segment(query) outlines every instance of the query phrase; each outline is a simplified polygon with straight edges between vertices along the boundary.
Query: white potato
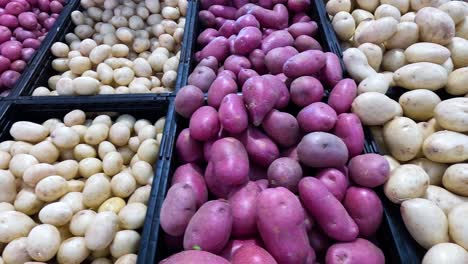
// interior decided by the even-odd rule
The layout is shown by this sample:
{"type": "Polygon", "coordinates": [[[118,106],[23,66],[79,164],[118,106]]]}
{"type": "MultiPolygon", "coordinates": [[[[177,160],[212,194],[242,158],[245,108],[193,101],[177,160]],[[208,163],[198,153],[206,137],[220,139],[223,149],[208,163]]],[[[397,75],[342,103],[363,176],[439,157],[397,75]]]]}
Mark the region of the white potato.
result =
{"type": "Polygon", "coordinates": [[[72,129],[68,127],[59,127],[54,130],[51,134],[52,141],[54,144],[56,146],[63,149],[68,149],[72,148],[78,144],[79,144],[80,140],[80,138],[79,134],[72,129]]]}
{"type": "Polygon", "coordinates": [[[458,164],[454,164],[447,168],[443,176],[442,181],[444,187],[448,190],[454,193],[464,196],[468,196],[468,163],[460,163],[458,164]]]}
{"type": "Polygon", "coordinates": [[[121,209],[126,205],[125,200],[119,197],[113,197],[108,199],[103,203],[102,203],[98,210],[98,212],[111,211],[117,214],[118,214],[121,209]]]}
{"type": "Polygon", "coordinates": [[[435,162],[425,158],[420,158],[407,162],[410,164],[414,164],[420,166],[428,175],[430,180],[430,184],[440,186],[442,183],[442,178],[448,166],[447,164],[435,162]]]}
{"type": "Polygon", "coordinates": [[[27,236],[30,231],[35,225],[34,221],[30,217],[23,213],[15,211],[5,211],[0,213],[0,223],[2,223],[0,226],[0,243],[8,243],[17,238],[27,236]]]}
{"type": "Polygon", "coordinates": [[[13,143],[10,149],[10,153],[12,157],[18,154],[29,154],[33,146],[32,144],[26,142],[18,141],[14,143],[13,143]]]}
{"type": "Polygon", "coordinates": [[[116,147],[110,142],[108,141],[104,141],[100,143],[98,147],[98,154],[101,159],[104,159],[105,155],[111,152],[113,152],[117,151],[116,147]]]}
{"type": "Polygon", "coordinates": [[[420,197],[424,194],[426,190],[429,185],[429,177],[425,171],[417,165],[409,164],[405,164],[396,168],[392,171],[388,180],[384,186],[384,192],[388,199],[395,203],[401,203],[407,200],[420,197]]]}
{"type": "Polygon", "coordinates": [[[449,131],[438,131],[426,138],[423,145],[423,152],[426,157],[431,160],[436,162],[445,163],[453,163],[462,162],[468,159],[468,137],[465,135],[460,133],[449,131]]]}
{"type": "Polygon", "coordinates": [[[136,264],[138,256],[135,254],[127,254],[123,256],[122,256],[116,260],[115,264],[136,264]]]}
{"type": "Polygon", "coordinates": [[[100,173],[99,174],[95,174],[87,179],[83,191],[83,203],[88,207],[93,208],[97,208],[106,200],[111,196],[111,185],[109,179],[104,174],[100,173]]]}
{"type": "Polygon", "coordinates": [[[112,256],[116,258],[118,258],[122,256],[127,254],[136,253],[138,249],[140,238],[140,237],[139,233],[133,230],[123,230],[116,233],[115,237],[110,246],[110,251],[112,256]]]}
{"type": "Polygon", "coordinates": [[[390,84],[387,78],[382,74],[376,74],[370,76],[366,78],[361,82],[359,83],[358,88],[358,94],[360,94],[368,92],[376,92],[384,94],[387,92],[390,84]]]}
{"type": "Polygon", "coordinates": [[[459,264],[468,263],[468,254],[466,250],[458,245],[453,243],[441,243],[432,247],[426,252],[422,261],[422,264],[435,264],[444,263],[459,264]]]}
{"type": "Polygon", "coordinates": [[[32,215],[35,214],[40,211],[44,204],[44,202],[40,200],[37,196],[34,191],[34,189],[24,188],[20,191],[19,191],[14,202],[14,204],[15,210],[23,213],[28,215],[32,215]]]}
{"type": "Polygon", "coordinates": [[[137,154],[140,159],[145,161],[151,164],[155,163],[159,155],[159,143],[154,139],[147,139],[141,143],[138,149],[137,154]]]}
{"type": "Polygon", "coordinates": [[[424,89],[435,90],[439,89],[443,87],[447,84],[448,78],[448,74],[444,67],[437,64],[426,62],[417,62],[402,67],[395,71],[394,78],[395,84],[407,89],[424,89]]]}
{"type": "Polygon", "coordinates": [[[57,161],[59,157],[59,151],[55,145],[50,141],[45,140],[37,144],[32,147],[29,153],[30,154],[36,158],[39,162],[49,163],[53,163],[57,161]]]}
{"type": "Polygon", "coordinates": [[[111,243],[115,235],[118,230],[119,224],[119,218],[114,212],[106,211],[98,213],[92,222],[87,229],[85,233],[85,239],[87,248],[93,250],[100,250],[108,247],[111,243]]]}
{"type": "Polygon", "coordinates": [[[75,236],[84,236],[87,229],[94,220],[94,217],[95,219],[97,213],[92,210],[83,210],[78,212],[71,218],[70,225],[69,224],[70,232],[75,236]]]}
{"type": "Polygon", "coordinates": [[[136,183],[135,179],[129,172],[123,171],[119,173],[112,177],[111,182],[111,186],[112,192],[115,196],[123,198],[126,198],[130,196],[135,190],[137,186],[136,183]]]}
{"type": "Polygon", "coordinates": [[[46,224],[50,224],[56,226],[62,226],[68,223],[71,219],[73,215],[73,211],[69,204],[62,202],[55,202],[47,205],[43,207],[39,213],[39,219],[42,223],[46,224]]]}
{"type": "Polygon", "coordinates": [[[73,110],[65,115],[64,118],[64,122],[66,126],[70,127],[76,125],[80,125],[84,124],[86,118],[86,114],[81,110],[73,110]]]}
{"type": "Polygon", "coordinates": [[[364,125],[374,126],[378,125],[382,125],[397,116],[401,116],[403,112],[401,106],[396,102],[385,95],[380,93],[374,92],[369,92],[358,95],[352,104],[352,112],[358,115],[364,125]]]}
{"type": "Polygon", "coordinates": [[[117,174],[117,173],[121,171],[123,164],[123,159],[120,153],[118,152],[110,152],[105,155],[105,156],[103,160],[103,170],[106,175],[113,176],[117,174]]]}
{"type": "Polygon", "coordinates": [[[5,202],[12,203],[15,199],[17,193],[16,189],[15,178],[8,170],[0,170],[0,202],[5,202]]]}
{"type": "Polygon", "coordinates": [[[445,214],[448,214],[452,208],[464,202],[462,198],[450,192],[443,188],[437,186],[431,185],[429,185],[425,193],[422,197],[422,198],[427,199],[433,202],[440,208],[444,211],[445,214]]]}
{"type": "Polygon", "coordinates": [[[25,237],[21,237],[14,240],[7,244],[3,251],[2,255],[4,263],[10,264],[21,264],[26,263],[31,260],[32,260],[28,253],[26,248],[27,242],[27,238],[25,237]]]}
{"type": "Polygon", "coordinates": [[[84,189],[84,185],[85,185],[84,181],[80,180],[71,180],[67,181],[67,184],[69,192],[80,192],[84,189]]]}
{"type": "Polygon", "coordinates": [[[66,194],[58,201],[68,204],[71,209],[74,215],[77,212],[85,209],[85,205],[83,203],[83,194],[80,192],[70,192],[66,194]]]}
{"type": "Polygon", "coordinates": [[[109,129],[109,127],[104,124],[100,123],[96,123],[89,126],[84,137],[85,142],[88,144],[93,145],[97,145],[103,141],[108,137],[109,129]]]}
{"type": "Polygon", "coordinates": [[[15,177],[20,178],[22,177],[26,169],[34,165],[39,163],[37,159],[33,156],[28,154],[16,154],[18,155],[14,155],[9,164],[9,169],[10,171],[15,177]]]}
{"type": "Polygon", "coordinates": [[[102,161],[96,158],[85,158],[79,162],[78,172],[80,176],[85,177],[83,178],[88,178],[95,174],[103,171],[103,166],[102,161]]]}
{"type": "Polygon", "coordinates": [[[52,165],[45,163],[40,163],[31,166],[27,169],[25,171],[22,178],[25,183],[32,187],[35,187],[38,182],[46,177],[54,175],[56,175],[57,171],[55,167],[52,165]]]}
{"type": "Polygon", "coordinates": [[[60,233],[56,227],[52,225],[47,224],[43,224],[37,226],[32,229],[27,238],[27,246],[26,246],[28,254],[36,261],[47,261],[53,258],[57,252],[59,248],[61,242],[60,233]]]}
{"type": "Polygon", "coordinates": [[[154,175],[152,166],[147,162],[145,161],[136,161],[131,168],[132,169],[132,173],[134,177],[138,184],[143,185],[147,184],[151,178],[153,178],[154,175]]]}
{"type": "Polygon", "coordinates": [[[448,217],[449,232],[450,236],[454,242],[466,249],[468,248],[468,223],[466,220],[468,216],[468,203],[461,203],[455,207],[449,212],[448,217]]]}
{"type": "Polygon", "coordinates": [[[141,203],[147,205],[150,196],[151,190],[151,185],[147,185],[137,188],[130,198],[128,200],[128,204],[133,203],[141,203]]]}
{"type": "Polygon", "coordinates": [[[0,202],[0,212],[9,211],[13,211],[15,210],[14,206],[10,203],[2,202],[0,202]]]}
{"type": "MultiPolygon", "coordinates": [[[[448,82],[445,88],[445,89],[449,94],[456,95],[464,95],[468,93],[468,67],[463,67],[450,72],[448,78],[448,82]]],[[[451,62],[450,58],[447,60],[450,60],[451,62]]],[[[452,67],[453,69],[453,64],[452,67]]]]}
{"type": "Polygon", "coordinates": [[[53,175],[54,176],[49,176],[41,180],[36,184],[35,191],[36,194],[39,199],[46,202],[50,202],[54,201],[58,199],[68,192],[67,183],[65,179],[59,176],[53,175]]]}
{"type": "Polygon", "coordinates": [[[78,144],[78,145],[74,147],[73,152],[74,156],[77,161],[80,161],[86,158],[95,158],[97,155],[96,150],[91,146],[87,144],[78,144]]]}
{"type": "Polygon", "coordinates": [[[72,237],[62,242],[59,249],[57,253],[57,259],[59,263],[76,264],[82,263],[90,254],[90,250],[86,246],[85,239],[82,237],[72,237]]]}
{"type": "Polygon", "coordinates": [[[32,122],[24,121],[19,121],[14,123],[10,129],[10,134],[15,140],[24,141],[28,142],[35,143],[42,141],[49,135],[49,131],[43,126],[32,122]]]}
{"type": "Polygon", "coordinates": [[[79,165],[77,161],[73,160],[65,160],[55,164],[54,165],[56,172],[56,174],[62,176],[64,179],[69,180],[74,179],[78,174],[79,165]]]}
{"type": "Polygon", "coordinates": [[[118,215],[119,216],[120,226],[125,229],[131,229],[135,230],[143,226],[146,214],[147,208],[145,204],[136,202],[135,203],[131,203],[127,204],[124,208],[121,209],[118,215]]]}
{"type": "Polygon", "coordinates": [[[122,122],[117,122],[111,126],[109,133],[109,141],[113,144],[117,146],[123,146],[127,144],[131,134],[130,128],[124,123],[122,122]]]}
{"type": "Polygon", "coordinates": [[[465,122],[468,117],[467,109],[468,111],[468,98],[458,97],[459,98],[454,98],[443,101],[436,106],[434,110],[434,116],[438,124],[445,129],[458,132],[468,132],[468,123],[465,122]]]}
{"type": "Polygon", "coordinates": [[[442,101],[437,94],[429,90],[421,89],[414,90],[409,91],[400,96],[399,101],[400,105],[402,106],[404,115],[414,120],[419,121],[425,121],[433,117],[435,107],[442,101]]]}

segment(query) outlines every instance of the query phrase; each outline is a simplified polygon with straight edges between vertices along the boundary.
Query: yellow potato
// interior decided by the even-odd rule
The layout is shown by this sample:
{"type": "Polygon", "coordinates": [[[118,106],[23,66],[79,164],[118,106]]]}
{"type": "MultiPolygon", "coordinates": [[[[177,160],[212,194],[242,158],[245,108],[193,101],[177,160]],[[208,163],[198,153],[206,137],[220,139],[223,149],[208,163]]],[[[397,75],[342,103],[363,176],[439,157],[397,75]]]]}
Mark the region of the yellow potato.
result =
{"type": "Polygon", "coordinates": [[[420,150],[423,143],[423,137],[422,133],[419,129],[414,121],[408,118],[404,117],[395,117],[394,119],[385,124],[383,130],[384,140],[389,150],[393,157],[400,161],[408,161],[416,157],[416,156],[420,150]]]}
{"type": "Polygon", "coordinates": [[[429,177],[425,171],[417,165],[409,164],[405,164],[396,168],[392,171],[388,180],[384,186],[384,192],[388,199],[394,203],[398,204],[410,199],[421,197],[425,192],[429,184],[429,177]]]}
{"type": "Polygon", "coordinates": [[[408,47],[405,51],[405,56],[408,62],[412,63],[419,62],[429,62],[437,64],[443,64],[450,56],[450,51],[445,47],[441,45],[433,43],[424,42],[420,42],[412,45],[408,47]]]}
{"type": "Polygon", "coordinates": [[[432,7],[424,7],[417,12],[415,19],[415,23],[419,26],[420,40],[425,42],[429,42],[443,45],[447,45],[450,41],[455,35],[455,25],[451,17],[446,13],[436,8],[432,7]]]}
{"type": "Polygon", "coordinates": [[[362,122],[366,125],[373,126],[378,125],[382,125],[397,116],[402,116],[402,109],[400,105],[385,95],[380,93],[374,92],[368,92],[360,95],[355,99],[352,105],[352,112],[358,115],[362,122]]]}
{"type": "Polygon", "coordinates": [[[395,84],[404,88],[409,89],[422,89],[435,90],[439,89],[443,87],[447,84],[448,78],[448,74],[444,67],[437,64],[426,62],[420,62],[416,63],[412,63],[402,67],[395,71],[394,78],[395,84]]]}
{"type": "Polygon", "coordinates": [[[356,25],[354,20],[350,13],[344,11],[340,11],[333,17],[332,22],[333,28],[339,39],[345,41],[350,39],[354,34],[356,25]]]}
{"type": "Polygon", "coordinates": [[[442,128],[458,132],[468,132],[468,123],[465,122],[468,117],[467,109],[468,111],[468,98],[458,97],[459,98],[454,98],[443,101],[436,106],[434,110],[434,116],[438,123],[442,128]]]}
{"type": "Polygon", "coordinates": [[[402,106],[404,115],[414,120],[419,121],[425,121],[433,117],[435,108],[441,101],[438,95],[431,91],[422,89],[415,90],[409,91],[400,96],[399,101],[400,105],[402,106]]]}
{"type": "Polygon", "coordinates": [[[119,197],[112,197],[107,200],[99,207],[98,212],[111,211],[117,214],[118,214],[121,209],[126,205],[125,200],[119,197]]]}
{"type": "Polygon", "coordinates": [[[453,163],[462,162],[468,159],[468,136],[460,133],[449,131],[438,131],[431,135],[424,141],[423,146],[423,152],[426,157],[431,160],[436,162],[443,163],[453,163]]]}

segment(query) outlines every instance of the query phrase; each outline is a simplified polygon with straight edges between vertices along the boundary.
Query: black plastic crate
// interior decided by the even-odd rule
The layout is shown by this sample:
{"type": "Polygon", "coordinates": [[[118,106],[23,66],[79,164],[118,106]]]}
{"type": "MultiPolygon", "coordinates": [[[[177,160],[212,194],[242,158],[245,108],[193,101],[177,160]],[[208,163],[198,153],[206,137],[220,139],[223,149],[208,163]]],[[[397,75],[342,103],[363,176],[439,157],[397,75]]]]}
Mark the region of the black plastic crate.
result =
{"type": "MultiPolygon", "coordinates": [[[[98,99],[111,98],[123,98],[132,97],[137,95],[145,97],[156,97],[160,95],[168,95],[173,93],[164,93],[156,94],[152,93],[142,94],[122,94],[104,95],[82,96],[32,96],[34,89],[41,86],[48,87],[47,83],[49,78],[57,73],[52,67],[52,61],[56,58],[51,52],[50,47],[56,42],[65,42],[65,35],[73,31],[75,26],[70,18],[71,11],[79,10],[83,10],[80,6],[80,0],[69,0],[74,3],[69,9],[67,15],[61,16],[60,23],[56,23],[57,28],[53,35],[49,34],[50,39],[48,40],[46,45],[42,45],[44,49],[40,56],[36,56],[34,61],[29,68],[28,75],[23,78],[21,83],[18,83],[17,88],[11,93],[10,98],[14,99],[18,98],[23,99],[28,99],[33,98],[38,101],[43,100],[48,97],[53,97],[59,100],[66,98],[76,98],[80,97],[84,101],[94,98],[98,99]]],[[[189,44],[188,43],[191,37],[191,28],[193,25],[193,18],[195,15],[192,2],[187,2],[189,3],[186,16],[186,22],[184,30],[184,38],[181,45],[180,58],[176,83],[175,90],[179,87],[185,66],[189,44]]]]}
{"type": "MultiPolygon", "coordinates": [[[[23,90],[24,85],[31,77],[36,68],[41,67],[44,55],[49,51],[52,44],[57,37],[62,34],[62,26],[66,20],[69,20],[70,15],[72,11],[76,9],[80,4],[80,0],[66,0],[64,7],[56,21],[43,40],[40,47],[36,51],[33,56],[28,63],[17,82],[11,90],[9,95],[4,100],[10,100],[17,97],[19,93],[23,90]]],[[[4,99],[0,96],[0,100],[4,99]]]]}
{"type": "Polygon", "coordinates": [[[131,98],[127,100],[94,100],[91,102],[84,103],[71,97],[70,100],[58,100],[44,104],[34,101],[0,102],[0,142],[11,139],[9,131],[14,122],[19,121],[30,121],[40,123],[50,118],[61,118],[70,111],[76,109],[82,110],[90,117],[103,113],[109,114],[112,117],[116,117],[122,114],[130,114],[137,118],[144,118],[153,122],[162,117],[166,117],[166,122],[160,147],[159,157],[154,172],[154,179],[147,207],[146,219],[143,227],[140,231],[141,236],[140,245],[138,252],[138,263],[152,263],[156,252],[155,238],[152,229],[153,224],[158,217],[155,213],[155,208],[158,203],[157,199],[160,181],[165,173],[162,173],[164,155],[164,151],[171,140],[168,141],[173,115],[168,113],[169,106],[170,102],[169,98],[161,98],[157,99],[149,98],[143,98],[136,102],[131,98]]]}
{"type": "MultiPolygon", "coordinates": [[[[311,8],[306,13],[317,23],[318,29],[318,34],[314,37],[320,44],[325,52],[332,52],[338,55],[333,45],[333,41],[330,41],[330,37],[331,35],[328,28],[326,24],[327,22],[329,23],[328,19],[322,18],[325,7],[321,0],[313,0],[311,4],[311,8]]],[[[192,8],[195,14],[193,16],[193,23],[188,31],[192,33],[188,39],[187,47],[186,60],[188,71],[187,75],[189,75],[197,65],[197,62],[195,58],[195,53],[200,50],[201,47],[197,44],[197,38],[200,33],[205,29],[199,20],[198,13],[201,10],[200,1],[195,0],[191,0],[192,8]]],[[[331,87],[324,86],[325,89],[331,89],[331,87]]],[[[180,88],[175,90],[176,94],[180,88]]],[[[187,31],[187,25],[186,28],[187,31]]]]}

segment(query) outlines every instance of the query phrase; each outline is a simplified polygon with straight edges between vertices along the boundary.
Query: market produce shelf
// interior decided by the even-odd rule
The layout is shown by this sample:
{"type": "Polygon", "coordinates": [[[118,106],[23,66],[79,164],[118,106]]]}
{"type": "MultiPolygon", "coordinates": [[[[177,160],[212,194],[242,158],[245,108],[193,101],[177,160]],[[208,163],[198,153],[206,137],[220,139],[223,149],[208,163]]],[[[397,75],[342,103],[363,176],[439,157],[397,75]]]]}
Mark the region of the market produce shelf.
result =
{"type": "Polygon", "coordinates": [[[11,90],[9,95],[6,98],[0,97],[0,100],[4,99],[9,100],[17,97],[22,90],[25,84],[33,75],[37,68],[42,67],[44,59],[46,53],[50,53],[50,48],[57,38],[64,34],[63,31],[63,26],[67,20],[70,21],[70,15],[72,11],[77,9],[80,4],[80,0],[66,0],[64,7],[52,28],[51,28],[42,42],[40,47],[38,48],[33,56],[28,63],[15,85],[11,90]]]}
{"type": "Polygon", "coordinates": [[[154,263],[153,259],[156,253],[156,244],[152,230],[152,226],[157,222],[159,213],[156,214],[156,209],[159,202],[157,199],[159,192],[159,185],[162,175],[167,175],[167,173],[163,173],[163,164],[162,160],[164,151],[171,142],[167,136],[171,134],[169,125],[173,122],[173,114],[168,114],[170,101],[168,97],[164,98],[151,98],[145,97],[136,101],[131,98],[127,100],[119,100],[117,104],[114,100],[94,100],[90,102],[83,103],[82,100],[76,100],[75,98],[51,101],[46,104],[34,100],[7,102],[0,103],[0,142],[11,139],[9,131],[14,122],[19,121],[23,121],[42,122],[50,118],[63,118],[65,114],[75,109],[80,109],[86,113],[87,117],[104,113],[110,115],[111,117],[123,114],[130,114],[137,118],[144,118],[154,122],[161,117],[166,117],[166,125],[164,130],[160,148],[160,155],[155,168],[154,178],[148,203],[145,221],[143,228],[139,231],[141,236],[140,245],[138,253],[138,263],[154,263]]]}
{"type": "MultiPolygon", "coordinates": [[[[148,93],[146,94],[122,94],[104,95],[82,96],[32,96],[34,89],[41,86],[48,87],[48,79],[57,73],[52,67],[52,61],[56,58],[51,52],[50,47],[56,42],[65,42],[65,35],[73,31],[75,27],[70,17],[71,12],[78,10],[83,10],[80,6],[80,0],[71,0],[73,4],[66,7],[60,16],[63,20],[58,20],[54,27],[51,31],[54,30],[54,34],[49,34],[43,44],[40,56],[36,56],[28,71],[28,74],[21,78],[21,82],[19,82],[8,98],[8,100],[13,100],[18,98],[23,99],[46,100],[47,97],[53,97],[59,100],[69,97],[82,97],[84,101],[93,98],[124,98],[137,95],[149,97],[154,97],[161,94],[148,93]],[[67,10],[67,14],[65,17],[65,10],[67,10]]],[[[189,44],[192,35],[194,24],[194,17],[198,14],[194,10],[196,3],[189,1],[186,17],[186,21],[183,40],[181,47],[180,59],[177,72],[176,90],[181,81],[186,63],[189,44]]],[[[170,93],[162,93],[165,94],[172,94],[170,93]]]]}

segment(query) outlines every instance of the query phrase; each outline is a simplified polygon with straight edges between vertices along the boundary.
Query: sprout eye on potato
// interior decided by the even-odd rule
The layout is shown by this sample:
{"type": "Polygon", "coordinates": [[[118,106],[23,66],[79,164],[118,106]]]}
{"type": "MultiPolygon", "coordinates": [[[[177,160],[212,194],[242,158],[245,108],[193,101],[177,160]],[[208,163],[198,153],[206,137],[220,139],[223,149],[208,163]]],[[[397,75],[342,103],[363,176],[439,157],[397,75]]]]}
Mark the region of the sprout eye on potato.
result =
{"type": "Polygon", "coordinates": [[[10,134],[13,140],[1,142],[0,158],[2,167],[0,171],[0,223],[0,243],[5,244],[0,250],[3,260],[7,263],[24,263],[30,261],[68,263],[80,263],[89,258],[119,258],[125,263],[133,261],[138,251],[141,230],[146,214],[156,160],[159,150],[158,133],[162,133],[166,118],[160,118],[153,123],[145,119],[139,119],[127,114],[111,117],[105,114],[99,115],[93,119],[87,119],[88,113],[81,110],[73,110],[63,116],[63,120],[54,118],[49,119],[41,124],[27,121],[17,121],[10,127],[10,134]],[[142,160],[139,160],[137,151],[131,151],[129,137],[139,138],[137,131],[154,131],[154,133],[145,133],[145,145],[141,151],[142,160]],[[129,162],[136,157],[138,161],[133,165],[129,162]],[[80,127],[81,136],[74,128],[80,127]]]}

